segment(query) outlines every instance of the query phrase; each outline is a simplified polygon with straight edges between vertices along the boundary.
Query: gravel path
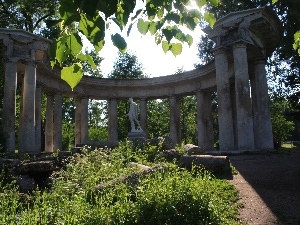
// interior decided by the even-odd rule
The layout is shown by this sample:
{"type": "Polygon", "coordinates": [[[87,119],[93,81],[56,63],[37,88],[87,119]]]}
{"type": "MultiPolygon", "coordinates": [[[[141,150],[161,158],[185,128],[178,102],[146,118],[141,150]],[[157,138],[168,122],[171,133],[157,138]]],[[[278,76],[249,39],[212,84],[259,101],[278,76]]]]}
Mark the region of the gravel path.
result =
{"type": "Polygon", "coordinates": [[[250,225],[275,225],[279,224],[288,225],[300,225],[300,151],[295,150],[288,153],[283,153],[263,155],[230,156],[229,159],[238,172],[229,182],[233,184],[239,192],[240,196],[240,201],[244,206],[240,211],[240,219],[250,225]]]}

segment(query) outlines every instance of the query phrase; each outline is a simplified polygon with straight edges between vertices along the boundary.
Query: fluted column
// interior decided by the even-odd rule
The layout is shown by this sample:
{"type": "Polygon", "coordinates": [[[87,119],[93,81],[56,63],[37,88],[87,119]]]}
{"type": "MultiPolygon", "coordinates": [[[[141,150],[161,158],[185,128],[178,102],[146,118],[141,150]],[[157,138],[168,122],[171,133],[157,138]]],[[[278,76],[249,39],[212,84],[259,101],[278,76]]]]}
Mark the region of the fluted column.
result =
{"type": "Polygon", "coordinates": [[[144,98],[143,97],[140,101],[140,115],[141,125],[142,129],[146,136],[147,138],[148,136],[148,129],[147,112],[147,100],[144,98]]]}
{"type": "Polygon", "coordinates": [[[173,141],[177,144],[179,144],[181,140],[181,137],[180,132],[181,134],[180,127],[180,105],[178,104],[178,100],[175,96],[171,96],[169,99],[170,103],[170,136],[173,141]]]}
{"type": "Polygon", "coordinates": [[[213,126],[212,113],[212,109],[211,94],[203,91],[198,91],[197,94],[197,116],[198,136],[198,146],[199,146],[206,150],[214,150],[213,126]]]}
{"type": "Polygon", "coordinates": [[[18,68],[17,62],[18,64],[17,59],[11,58],[5,63],[5,80],[4,87],[3,110],[3,129],[6,136],[6,146],[7,150],[11,153],[14,152],[15,148],[15,128],[16,106],[16,97],[17,75],[17,66],[18,68]]]}
{"type": "Polygon", "coordinates": [[[23,83],[23,94],[22,98],[23,102],[22,113],[22,131],[21,133],[22,137],[20,138],[22,149],[19,149],[22,151],[26,153],[34,153],[35,149],[35,100],[36,78],[36,68],[35,61],[33,60],[26,60],[25,63],[25,73],[23,83]]]}
{"type": "Polygon", "coordinates": [[[36,88],[35,101],[35,151],[36,153],[40,153],[42,149],[41,148],[41,143],[42,139],[41,138],[42,132],[42,128],[41,119],[42,121],[41,112],[41,106],[42,96],[42,92],[41,88],[37,86],[36,88]]]}
{"type": "Polygon", "coordinates": [[[77,146],[77,145],[82,143],[81,138],[81,119],[82,107],[82,103],[80,98],[76,98],[75,101],[75,106],[76,104],[75,109],[75,146],[77,146]]]}
{"type": "Polygon", "coordinates": [[[46,111],[46,115],[45,134],[45,152],[53,152],[53,121],[54,123],[53,116],[54,98],[55,97],[51,94],[47,94],[47,100],[46,111]]]}
{"type": "Polygon", "coordinates": [[[81,113],[81,142],[82,144],[86,144],[88,140],[88,124],[89,120],[88,115],[88,100],[89,99],[85,98],[81,100],[82,107],[81,108],[82,112],[81,113]]]}
{"type": "Polygon", "coordinates": [[[110,99],[109,102],[109,109],[108,114],[109,112],[108,129],[108,137],[109,141],[118,141],[117,121],[117,100],[115,99],[110,99]]]}
{"type": "Polygon", "coordinates": [[[272,130],[272,126],[270,112],[269,100],[267,80],[266,76],[265,63],[265,59],[259,59],[254,61],[254,79],[251,83],[252,91],[253,113],[254,121],[253,119],[254,133],[254,140],[256,149],[273,149],[274,147],[272,130]]]}
{"type": "Polygon", "coordinates": [[[254,140],[253,125],[251,105],[250,95],[249,78],[248,67],[247,54],[246,43],[240,42],[233,45],[234,68],[235,80],[236,102],[236,114],[237,120],[236,124],[237,134],[237,146],[239,150],[254,150],[254,140]]]}
{"type": "Polygon", "coordinates": [[[218,113],[219,135],[219,140],[220,150],[234,150],[234,139],[233,126],[232,111],[232,107],[230,97],[230,87],[228,69],[228,64],[227,53],[224,48],[218,48],[214,50],[215,58],[216,77],[217,89],[218,113]]]}
{"type": "Polygon", "coordinates": [[[54,104],[53,121],[54,125],[53,130],[53,151],[55,152],[58,150],[62,150],[62,97],[60,94],[56,94],[54,97],[54,104]]]}

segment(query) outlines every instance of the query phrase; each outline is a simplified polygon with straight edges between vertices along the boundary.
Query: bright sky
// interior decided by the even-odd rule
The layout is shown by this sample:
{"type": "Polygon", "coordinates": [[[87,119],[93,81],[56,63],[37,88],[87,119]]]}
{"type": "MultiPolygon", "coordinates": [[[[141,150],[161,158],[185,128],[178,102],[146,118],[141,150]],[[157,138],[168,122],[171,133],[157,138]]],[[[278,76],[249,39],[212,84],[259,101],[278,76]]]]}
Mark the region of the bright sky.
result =
{"type": "MultiPolygon", "coordinates": [[[[197,55],[197,43],[199,42],[201,33],[202,32],[198,26],[193,33],[190,30],[190,35],[192,35],[194,40],[192,46],[190,47],[185,43],[181,54],[175,57],[171,52],[164,53],[162,49],[161,45],[156,45],[154,37],[149,34],[145,35],[140,34],[137,29],[135,24],[132,29],[128,38],[125,33],[121,35],[126,39],[127,43],[127,49],[135,54],[138,58],[138,60],[143,66],[145,74],[149,75],[150,77],[154,77],[174,74],[178,68],[183,68],[184,71],[194,69],[194,64],[199,62],[197,55]]],[[[118,49],[113,45],[110,39],[110,35],[107,35],[106,41],[104,47],[100,52],[100,56],[104,58],[101,64],[101,70],[105,76],[111,72],[113,68],[114,63],[117,58],[118,53],[118,49]]]]}
{"type": "MultiPolygon", "coordinates": [[[[126,39],[127,45],[127,49],[134,53],[138,57],[138,61],[142,64],[145,74],[151,77],[155,77],[174,74],[178,68],[183,68],[184,71],[190,70],[194,69],[194,64],[199,62],[197,55],[197,43],[199,42],[201,33],[199,26],[196,28],[194,32],[187,30],[186,32],[193,36],[193,43],[191,47],[190,47],[185,43],[181,54],[175,57],[171,52],[164,53],[162,49],[161,45],[156,45],[154,37],[147,33],[147,35],[143,35],[138,32],[136,25],[134,25],[128,38],[125,31],[121,35],[126,39]]],[[[107,35],[106,41],[104,47],[100,52],[100,56],[104,58],[101,64],[101,69],[105,77],[112,71],[114,62],[117,58],[118,53],[118,49],[113,45],[110,39],[110,35],[107,35]]]]}
{"type": "MultiPolygon", "coordinates": [[[[151,77],[164,76],[174,74],[177,70],[182,68],[185,71],[194,69],[194,64],[199,62],[197,55],[197,44],[200,40],[200,36],[202,32],[198,26],[193,32],[187,29],[181,30],[185,33],[193,36],[193,45],[190,47],[185,43],[181,54],[175,57],[171,52],[164,53],[162,49],[161,44],[156,46],[154,38],[149,32],[145,35],[140,34],[137,28],[136,24],[134,24],[128,38],[125,30],[120,34],[126,39],[127,45],[127,50],[135,54],[138,58],[139,63],[141,63],[144,69],[145,74],[151,77]]],[[[101,70],[105,78],[113,69],[113,65],[117,58],[118,50],[111,42],[110,35],[120,31],[116,24],[112,23],[109,25],[110,32],[106,32],[106,36],[104,48],[101,50],[99,55],[105,59],[101,63],[101,70]]],[[[144,7],[145,1],[137,0],[136,10],[144,7]]],[[[191,1],[191,8],[194,8],[195,2],[191,1]]]]}

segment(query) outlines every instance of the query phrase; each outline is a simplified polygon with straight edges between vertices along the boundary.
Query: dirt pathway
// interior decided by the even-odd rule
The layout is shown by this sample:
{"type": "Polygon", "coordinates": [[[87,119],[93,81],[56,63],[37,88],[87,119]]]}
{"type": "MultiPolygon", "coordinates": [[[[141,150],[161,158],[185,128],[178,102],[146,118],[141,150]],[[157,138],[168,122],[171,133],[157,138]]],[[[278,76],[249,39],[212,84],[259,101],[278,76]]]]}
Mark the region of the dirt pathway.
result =
{"type": "Polygon", "coordinates": [[[240,211],[240,219],[250,225],[282,225],[300,225],[300,151],[293,151],[287,154],[280,153],[280,154],[257,155],[231,156],[229,158],[234,167],[240,172],[232,178],[229,182],[235,185],[240,194],[240,201],[244,206],[240,211]]]}

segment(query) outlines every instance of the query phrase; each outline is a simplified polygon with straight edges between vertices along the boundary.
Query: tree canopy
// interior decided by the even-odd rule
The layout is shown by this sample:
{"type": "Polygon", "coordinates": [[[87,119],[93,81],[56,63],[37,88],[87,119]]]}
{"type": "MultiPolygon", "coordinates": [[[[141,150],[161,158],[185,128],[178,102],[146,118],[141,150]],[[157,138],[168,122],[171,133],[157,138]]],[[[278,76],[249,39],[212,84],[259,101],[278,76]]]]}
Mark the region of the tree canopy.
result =
{"type": "MultiPolygon", "coordinates": [[[[162,46],[164,52],[170,51],[175,55],[180,54],[182,49],[182,43],[192,44],[193,40],[191,36],[183,32],[181,28],[183,25],[193,31],[200,21],[205,19],[212,27],[215,21],[213,14],[201,10],[208,2],[213,5],[217,5],[219,0],[197,0],[192,8],[190,0],[130,0],[96,0],[92,2],[87,0],[60,0],[59,11],[59,18],[56,22],[62,32],[58,38],[54,41],[51,48],[52,66],[56,64],[63,67],[62,72],[62,76],[69,84],[73,89],[82,78],[82,65],[77,61],[87,61],[91,66],[96,67],[92,59],[89,55],[82,53],[82,49],[83,45],[81,36],[85,36],[94,47],[97,52],[101,50],[105,43],[104,39],[108,32],[109,28],[112,23],[117,24],[121,31],[126,29],[128,36],[133,25],[136,25],[141,34],[149,33],[154,36],[156,43],[162,46]],[[72,66],[64,66],[63,63],[67,58],[73,60],[72,66]]],[[[125,39],[118,33],[110,34],[113,44],[118,48],[120,52],[124,53],[127,47],[125,39]]]]}

